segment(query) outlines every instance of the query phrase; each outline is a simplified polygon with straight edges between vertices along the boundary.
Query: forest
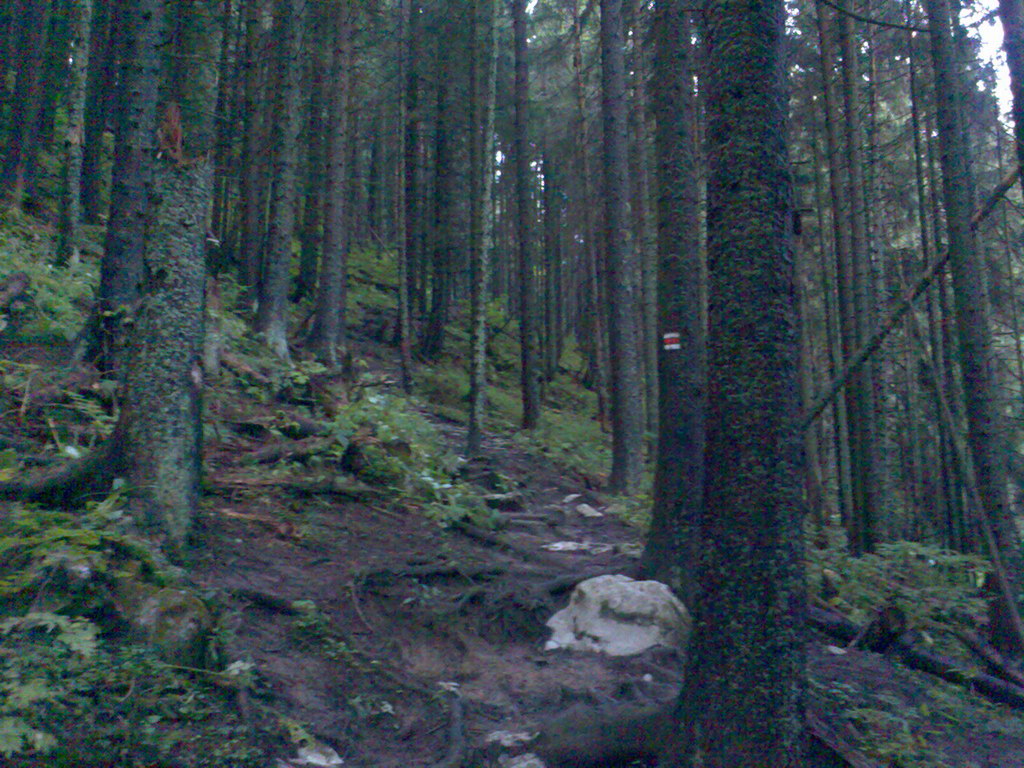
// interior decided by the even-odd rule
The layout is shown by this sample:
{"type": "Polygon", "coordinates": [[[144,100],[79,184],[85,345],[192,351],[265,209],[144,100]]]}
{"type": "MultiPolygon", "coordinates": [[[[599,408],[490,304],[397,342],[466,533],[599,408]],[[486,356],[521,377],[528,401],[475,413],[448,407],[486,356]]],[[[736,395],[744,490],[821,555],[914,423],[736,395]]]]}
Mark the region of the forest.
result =
{"type": "Polygon", "coordinates": [[[293,768],[304,766],[779,768],[1010,768],[1024,765],[1024,327],[1024,0],[131,0],[0,0],[0,767],[293,768]]]}

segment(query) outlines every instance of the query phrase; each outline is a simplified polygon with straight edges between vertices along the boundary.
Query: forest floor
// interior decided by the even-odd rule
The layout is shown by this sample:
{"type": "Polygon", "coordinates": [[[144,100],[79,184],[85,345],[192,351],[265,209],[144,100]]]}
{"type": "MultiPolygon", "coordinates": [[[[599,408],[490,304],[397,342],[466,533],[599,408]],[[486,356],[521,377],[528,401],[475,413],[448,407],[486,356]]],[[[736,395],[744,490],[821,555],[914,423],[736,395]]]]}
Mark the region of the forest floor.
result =
{"type": "MultiPolygon", "coordinates": [[[[371,424],[355,425],[343,446],[317,433],[316,421],[341,403],[373,402],[378,393],[396,389],[393,349],[365,337],[354,348],[362,385],[350,376],[296,376],[272,398],[264,391],[273,371],[239,360],[207,389],[204,493],[187,583],[219,608],[217,635],[222,661],[250,663],[251,683],[223,697],[224,711],[242,723],[251,749],[232,758],[233,745],[218,751],[201,724],[177,722],[175,713],[157,709],[147,720],[166,744],[147,758],[132,752],[132,738],[115,740],[122,758],[68,763],[23,755],[0,765],[159,766],[247,765],[286,768],[303,766],[298,746],[326,745],[322,766],[338,755],[346,766],[388,768],[496,765],[495,748],[483,748],[488,733],[600,728],[601,718],[624,707],[648,707],[670,703],[681,685],[683,659],[672,649],[655,649],[630,658],[544,649],[547,618],[566,603],[572,586],[592,574],[619,573],[636,576],[643,532],[621,514],[622,500],[601,493],[601,476],[568,465],[501,430],[485,437],[481,459],[448,462],[451,483],[488,507],[469,515],[439,515],[421,493],[399,492],[375,475],[419,448],[371,424]],[[580,514],[583,502],[601,516],[580,514]]],[[[853,751],[848,766],[992,768],[1024,767],[1024,722],[1020,713],[900,664],[892,655],[836,648],[832,639],[814,634],[808,642],[811,681],[807,712],[853,751]]],[[[416,407],[452,458],[462,451],[466,429],[428,397],[416,407]]],[[[53,350],[8,344],[0,359],[53,364],[53,350]]],[[[37,439],[55,432],[52,424],[31,429],[8,410],[2,434],[37,439]]],[[[135,694],[135,677],[112,693],[121,704],[135,694]]],[[[179,679],[176,701],[190,699],[179,679]]],[[[74,722],[52,728],[74,733],[74,722]]]]}
{"type": "MultiPolygon", "coordinates": [[[[253,659],[267,699],[354,766],[450,766],[462,732],[468,753],[479,753],[487,735],[499,731],[537,733],[570,712],[558,728],[596,727],[588,712],[608,712],[622,706],[645,707],[669,702],[680,688],[683,659],[673,650],[659,648],[631,658],[544,649],[547,617],[565,604],[572,586],[588,575],[619,573],[636,576],[642,532],[614,514],[617,501],[594,488],[600,480],[561,465],[500,434],[485,437],[482,456],[459,469],[461,477],[502,502],[488,530],[466,522],[440,526],[408,504],[290,491],[280,478],[270,483],[252,456],[267,446],[261,438],[235,434],[210,444],[207,462],[211,485],[203,505],[201,552],[192,572],[197,586],[234,595],[229,657],[253,659]],[[290,606],[299,600],[312,601],[324,622],[303,635],[290,606]],[[456,683],[460,702],[454,725],[451,698],[440,685],[456,683]],[[575,511],[581,502],[604,514],[596,518],[575,511]],[[558,542],[579,542],[581,549],[558,552],[558,542]]],[[[1024,767],[1024,725],[1018,713],[991,704],[965,690],[911,670],[883,654],[854,650],[838,653],[830,638],[816,636],[807,644],[812,679],[809,711],[848,744],[855,745],[868,766],[1024,767]]],[[[357,353],[389,380],[390,349],[364,342],[357,353]]],[[[462,451],[464,426],[428,413],[453,452],[462,451]]]]}

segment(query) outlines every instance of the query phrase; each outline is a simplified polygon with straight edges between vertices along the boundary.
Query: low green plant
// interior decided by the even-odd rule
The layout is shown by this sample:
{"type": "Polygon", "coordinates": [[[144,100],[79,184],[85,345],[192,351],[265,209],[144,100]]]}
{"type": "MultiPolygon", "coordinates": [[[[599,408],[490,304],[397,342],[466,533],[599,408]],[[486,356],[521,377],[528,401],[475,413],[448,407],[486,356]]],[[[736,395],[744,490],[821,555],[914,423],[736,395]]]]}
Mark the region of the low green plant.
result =
{"type": "Polygon", "coordinates": [[[916,542],[900,541],[879,545],[875,553],[852,557],[841,541],[824,548],[808,547],[809,575],[812,591],[819,592],[823,575],[827,571],[835,575],[830,580],[838,593],[831,599],[856,621],[865,621],[882,605],[894,604],[904,611],[910,625],[919,628],[951,626],[968,618],[984,616],[985,605],[979,593],[980,581],[991,566],[980,556],[960,553],[916,542]]]}
{"type": "Polygon", "coordinates": [[[84,260],[78,264],[55,268],[50,262],[53,245],[52,235],[25,221],[8,219],[0,227],[0,276],[23,271],[30,280],[28,307],[17,319],[9,311],[0,313],[1,332],[25,339],[71,341],[80,329],[83,321],[83,308],[89,305],[99,278],[98,264],[92,260],[84,260]]]}

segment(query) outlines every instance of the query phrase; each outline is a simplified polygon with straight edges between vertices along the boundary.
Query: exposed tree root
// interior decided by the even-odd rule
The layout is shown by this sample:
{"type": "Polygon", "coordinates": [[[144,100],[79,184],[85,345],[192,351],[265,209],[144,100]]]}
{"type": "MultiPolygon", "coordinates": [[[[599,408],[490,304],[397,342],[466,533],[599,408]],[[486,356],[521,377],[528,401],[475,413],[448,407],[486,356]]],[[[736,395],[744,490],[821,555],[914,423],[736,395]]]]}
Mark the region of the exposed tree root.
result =
{"type": "Polygon", "coordinates": [[[463,704],[461,698],[457,692],[452,692],[448,698],[450,703],[450,717],[448,750],[444,759],[434,765],[433,768],[462,768],[465,762],[467,753],[464,726],[464,719],[463,704]]]}
{"type": "Polygon", "coordinates": [[[54,470],[45,472],[33,477],[0,483],[0,498],[35,503],[63,508],[71,508],[85,498],[106,496],[115,477],[122,475],[125,468],[124,442],[122,436],[125,428],[119,423],[112,434],[85,458],[54,470]]]}

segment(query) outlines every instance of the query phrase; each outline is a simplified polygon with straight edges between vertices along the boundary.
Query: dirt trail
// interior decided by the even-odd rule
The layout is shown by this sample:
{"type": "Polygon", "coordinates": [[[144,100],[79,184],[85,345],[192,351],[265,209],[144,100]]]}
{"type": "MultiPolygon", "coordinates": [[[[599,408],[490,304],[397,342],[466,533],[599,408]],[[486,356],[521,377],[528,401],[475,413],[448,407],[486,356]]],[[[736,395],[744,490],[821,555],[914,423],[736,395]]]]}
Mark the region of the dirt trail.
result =
{"type": "MultiPolygon", "coordinates": [[[[445,529],[396,499],[353,500],[342,494],[303,491],[269,482],[223,486],[205,501],[200,525],[203,544],[193,570],[197,585],[227,596],[230,659],[252,659],[259,673],[251,704],[257,712],[273,711],[293,718],[344,757],[346,766],[441,766],[452,742],[450,697],[438,684],[458,684],[460,729],[471,751],[493,730],[535,730],[575,705],[599,709],[623,704],[643,706],[672,700],[681,682],[682,658],[665,648],[628,658],[543,650],[546,619],[565,603],[572,585],[586,576],[607,573],[637,574],[638,532],[611,514],[591,518],[576,511],[581,502],[606,513],[608,499],[587,486],[587,479],[528,452],[504,436],[485,437],[483,457],[464,466],[462,475],[487,493],[500,494],[500,525],[495,532],[457,523],[445,529]],[[544,546],[567,541],[588,543],[581,551],[552,551],[544,546]],[[298,600],[312,601],[316,608],[304,613],[292,604],[298,600]]],[[[808,645],[812,678],[810,711],[852,743],[883,735],[894,766],[1024,767],[1024,727],[1017,713],[970,703],[970,694],[905,669],[882,655],[855,651],[839,655],[828,650],[828,639],[816,636],[808,645]]],[[[206,464],[212,479],[254,474],[245,458],[264,445],[261,437],[229,434],[210,446],[206,464]]],[[[462,425],[438,423],[447,441],[458,451],[466,437],[462,425]]],[[[268,743],[268,756],[287,757],[280,743],[268,743]]]]}

